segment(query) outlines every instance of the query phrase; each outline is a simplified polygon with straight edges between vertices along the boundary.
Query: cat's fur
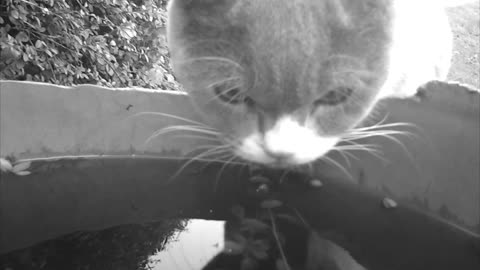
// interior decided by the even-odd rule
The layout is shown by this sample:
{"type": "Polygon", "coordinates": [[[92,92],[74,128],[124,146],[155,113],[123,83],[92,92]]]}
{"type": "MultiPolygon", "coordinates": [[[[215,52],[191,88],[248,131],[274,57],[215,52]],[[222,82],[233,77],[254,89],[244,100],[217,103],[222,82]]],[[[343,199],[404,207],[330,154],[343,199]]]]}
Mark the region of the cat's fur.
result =
{"type": "Polygon", "coordinates": [[[431,80],[445,78],[450,64],[451,36],[446,16],[434,0],[171,0],[169,5],[168,40],[175,74],[188,92],[206,123],[220,132],[225,143],[231,145],[234,153],[244,159],[274,166],[289,166],[311,162],[327,153],[367,116],[381,98],[413,96],[419,86],[431,80]]]}

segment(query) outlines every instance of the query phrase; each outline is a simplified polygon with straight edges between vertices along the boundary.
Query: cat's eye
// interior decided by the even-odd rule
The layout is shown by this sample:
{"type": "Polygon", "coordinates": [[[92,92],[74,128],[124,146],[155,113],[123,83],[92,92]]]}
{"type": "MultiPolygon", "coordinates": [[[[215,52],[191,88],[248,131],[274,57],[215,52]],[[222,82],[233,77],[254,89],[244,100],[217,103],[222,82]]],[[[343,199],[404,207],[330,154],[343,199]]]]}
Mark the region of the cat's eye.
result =
{"type": "Polygon", "coordinates": [[[341,86],[343,87],[338,87],[332,90],[328,91],[325,95],[318,99],[314,101],[314,106],[334,106],[345,102],[352,95],[353,91],[354,90],[350,88],[341,86]]]}
{"type": "Polygon", "coordinates": [[[233,105],[237,105],[245,103],[249,103],[251,99],[247,96],[244,93],[241,89],[237,87],[225,90],[223,87],[214,87],[213,89],[216,97],[223,102],[233,105]]]}

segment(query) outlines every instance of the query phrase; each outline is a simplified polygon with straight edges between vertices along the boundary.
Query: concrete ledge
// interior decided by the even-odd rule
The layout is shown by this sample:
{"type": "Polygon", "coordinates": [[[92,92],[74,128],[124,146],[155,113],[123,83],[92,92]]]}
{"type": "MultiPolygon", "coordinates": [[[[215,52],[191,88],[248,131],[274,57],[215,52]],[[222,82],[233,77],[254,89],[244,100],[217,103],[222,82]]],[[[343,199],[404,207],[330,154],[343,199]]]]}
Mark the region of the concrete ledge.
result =
{"type": "MultiPolygon", "coordinates": [[[[212,164],[205,169],[202,162],[192,164],[173,182],[166,181],[185,163],[179,158],[203,142],[174,136],[162,136],[145,147],[144,142],[155,131],[169,125],[185,123],[175,118],[150,116],[132,117],[141,112],[160,112],[200,121],[185,94],[161,93],[136,89],[113,90],[94,86],[81,86],[70,88],[35,83],[0,81],[0,158],[10,158],[12,165],[22,170],[2,172],[0,182],[0,252],[21,248],[52,237],[79,230],[93,230],[121,224],[140,223],[168,216],[196,217],[216,219],[226,218],[229,205],[240,200],[248,204],[245,194],[246,171],[234,165],[227,167],[221,175],[221,186],[216,193],[212,186],[222,164],[212,164]]],[[[288,188],[284,193],[285,201],[297,207],[318,230],[334,230],[345,238],[332,239],[347,249],[361,262],[373,269],[394,269],[400,265],[405,269],[477,269],[480,262],[475,247],[479,241],[478,236],[464,228],[479,232],[480,180],[478,166],[480,159],[480,94],[463,86],[436,82],[426,86],[418,100],[387,100],[378,107],[380,120],[388,109],[388,122],[408,122],[416,125],[415,138],[399,138],[407,150],[385,138],[371,138],[362,142],[378,144],[383,151],[383,161],[367,153],[359,153],[347,169],[350,179],[337,168],[319,162],[315,169],[326,185],[321,190],[309,191],[288,188]],[[387,212],[381,203],[387,194],[399,203],[399,207],[387,212]],[[450,222],[439,219],[437,215],[447,218],[450,222]],[[361,184],[361,188],[346,181],[361,184]],[[417,210],[428,210],[429,215],[417,210]]],[[[292,175],[287,178],[294,182],[306,175],[292,175]]],[[[330,155],[334,159],[347,165],[340,156],[330,155]]]]}

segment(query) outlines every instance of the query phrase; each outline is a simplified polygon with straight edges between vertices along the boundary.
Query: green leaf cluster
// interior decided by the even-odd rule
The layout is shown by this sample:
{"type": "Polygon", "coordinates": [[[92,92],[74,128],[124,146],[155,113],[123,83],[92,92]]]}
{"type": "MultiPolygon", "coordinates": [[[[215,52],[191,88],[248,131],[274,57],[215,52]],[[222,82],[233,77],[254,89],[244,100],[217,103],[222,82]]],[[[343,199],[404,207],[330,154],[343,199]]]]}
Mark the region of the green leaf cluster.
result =
{"type": "Polygon", "coordinates": [[[128,87],[135,86],[149,88],[171,89],[176,88],[170,67],[164,32],[166,19],[165,6],[167,0],[4,0],[0,5],[0,79],[47,82],[61,85],[94,84],[111,87],[128,87]]]}

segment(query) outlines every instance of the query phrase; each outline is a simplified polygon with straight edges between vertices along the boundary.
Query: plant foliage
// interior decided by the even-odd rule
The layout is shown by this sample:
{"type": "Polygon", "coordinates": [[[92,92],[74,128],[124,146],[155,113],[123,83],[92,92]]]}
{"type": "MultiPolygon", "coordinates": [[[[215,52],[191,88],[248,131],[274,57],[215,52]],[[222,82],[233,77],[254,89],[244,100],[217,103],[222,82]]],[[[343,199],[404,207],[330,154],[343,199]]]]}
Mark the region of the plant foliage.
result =
{"type": "Polygon", "coordinates": [[[165,26],[165,0],[7,0],[0,3],[0,79],[40,81],[63,85],[83,84],[87,83],[113,87],[122,87],[137,86],[149,88],[174,88],[174,80],[169,67],[167,49],[163,30],[165,26]]]}

